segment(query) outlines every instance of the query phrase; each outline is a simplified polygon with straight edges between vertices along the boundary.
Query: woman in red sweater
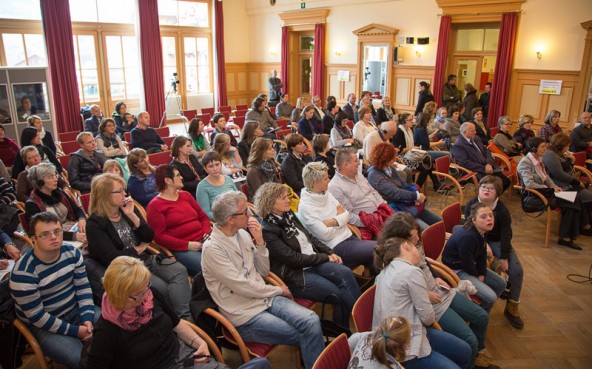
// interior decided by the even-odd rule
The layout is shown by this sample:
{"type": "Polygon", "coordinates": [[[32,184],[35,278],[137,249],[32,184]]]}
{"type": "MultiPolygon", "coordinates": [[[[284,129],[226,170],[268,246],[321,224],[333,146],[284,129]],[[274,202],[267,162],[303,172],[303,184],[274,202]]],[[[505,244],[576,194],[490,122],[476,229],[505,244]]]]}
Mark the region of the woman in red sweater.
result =
{"type": "Polygon", "coordinates": [[[14,161],[17,153],[20,149],[17,143],[12,139],[5,136],[5,130],[2,124],[0,124],[0,159],[4,164],[7,168],[12,167],[14,161]]]}
{"type": "Polygon", "coordinates": [[[201,255],[202,243],[209,235],[211,229],[208,216],[203,211],[191,194],[181,190],[183,186],[182,177],[178,170],[168,165],[159,165],[154,174],[159,195],[153,198],[147,208],[148,223],[154,231],[154,241],[172,252],[177,260],[187,268],[188,274],[193,275],[201,272],[201,255]]]}

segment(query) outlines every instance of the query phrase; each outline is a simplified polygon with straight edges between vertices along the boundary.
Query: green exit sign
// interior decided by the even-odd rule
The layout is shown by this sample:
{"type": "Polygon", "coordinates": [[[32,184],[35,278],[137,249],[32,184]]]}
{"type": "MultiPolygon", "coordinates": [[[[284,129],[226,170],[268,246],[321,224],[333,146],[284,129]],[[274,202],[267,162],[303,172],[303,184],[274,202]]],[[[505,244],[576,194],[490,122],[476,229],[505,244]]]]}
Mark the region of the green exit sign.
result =
{"type": "Polygon", "coordinates": [[[304,3],[303,1],[300,5],[301,9],[305,9],[306,5],[305,1],[304,3]]]}

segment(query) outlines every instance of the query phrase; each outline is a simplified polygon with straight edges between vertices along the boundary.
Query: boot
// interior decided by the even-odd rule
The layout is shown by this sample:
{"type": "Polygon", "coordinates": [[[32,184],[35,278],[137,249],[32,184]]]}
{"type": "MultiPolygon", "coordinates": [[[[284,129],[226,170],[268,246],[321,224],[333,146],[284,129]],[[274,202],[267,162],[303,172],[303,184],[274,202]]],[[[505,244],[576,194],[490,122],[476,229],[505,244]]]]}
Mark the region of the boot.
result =
{"type": "Polygon", "coordinates": [[[477,369],[500,369],[500,367],[495,365],[491,363],[492,358],[486,350],[487,349],[485,349],[480,352],[479,353],[475,359],[475,364],[474,368],[477,369]]]}
{"type": "Polygon", "coordinates": [[[519,302],[508,299],[506,305],[505,309],[504,314],[507,319],[512,326],[518,329],[522,329],[524,326],[523,320],[521,319],[519,310],[518,308],[519,302]]]}

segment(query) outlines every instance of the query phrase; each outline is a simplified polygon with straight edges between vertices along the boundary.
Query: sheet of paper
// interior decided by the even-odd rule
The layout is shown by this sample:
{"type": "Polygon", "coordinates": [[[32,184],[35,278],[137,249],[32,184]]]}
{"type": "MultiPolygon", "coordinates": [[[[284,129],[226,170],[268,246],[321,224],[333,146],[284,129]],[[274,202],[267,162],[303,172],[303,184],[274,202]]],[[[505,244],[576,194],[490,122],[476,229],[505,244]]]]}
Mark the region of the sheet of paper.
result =
{"type": "Polygon", "coordinates": [[[14,267],[15,263],[15,261],[11,259],[8,259],[8,267],[5,269],[0,270],[0,280],[3,280],[6,275],[11,272],[14,267]]]}
{"type": "Polygon", "coordinates": [[[563,199],[567,201],[574,202],[577,195],[577,192],[575,191],[562,191],[560,192],[555,192],[555,197],[563,199]]]}

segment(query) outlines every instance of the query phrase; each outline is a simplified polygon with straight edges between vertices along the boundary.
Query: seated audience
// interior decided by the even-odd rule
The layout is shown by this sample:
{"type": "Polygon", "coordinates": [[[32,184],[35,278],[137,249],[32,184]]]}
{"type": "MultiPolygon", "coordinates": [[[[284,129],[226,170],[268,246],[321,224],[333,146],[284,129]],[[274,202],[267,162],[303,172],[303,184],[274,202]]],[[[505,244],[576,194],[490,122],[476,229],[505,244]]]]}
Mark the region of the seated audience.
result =
{"type": "Polygon", "coordinates": [[[37,128],[42,144],[51,150],[55,154],[57,154],[57,149],[55,144],[55,140],[50,132],[45,130],[42,121],[40,117],[36,115],[31,115],[27,120],[30,126],[37,128]]]}
{"type": "Polygon", "coordinates": [[[211,237],[204,243],[202,261],[203,275],[208,291],[222,314],[233,324],[244,341],[277,344],[300,345],[305,368],[310,369],[324,348],[323,335],[319,319],[316,313],[299,305],[291,300],[292,294],[287,286],[274,286],[266,284],[263,278],[270,272],[269,252],[262,234],[261,225],[254,217],[250,216],[245,195],[239,192],[227,192],[217,197],[212,208],[216,223],[213,228],[211,237]]]}
{"type": "Polygon", "coordinates": [[[116,158],[114,157],[122,158],[126,157],[128,153],[127,149],[120,137],[115,133],[116,129],[114,120],[110,118],[104,118],[99,125],[99,134],[95,137],[97,149],[103,152],[104,156],[108,158],[116,158]]]}
{"type": "Polygon", "coordinates": [[[471,347],[466,342],[447,332],[431,327],[436,321],[436,314],[429,298],[428,289],[424,273],[418,266],[421,261],[419,251],[409,240],[397,237],[382,239],[377,245],[375,260],[377,268],[381,270],[376,279],[376,295],[374,303],[372,324],[375,328],[385,319],[395,316],[403,316],[410,324],[412,332],[402,365],[407,369],[460,368],[471,368],[471,347]]]}
{"type": "Polygon", "coordinates": [[[203,157],[204,154],[211,149],[210,143],[206,137],[203,121],[199,118],[193,118],[189,124],[188,131],[189,138],[191,139],[193,145],[192,149],[192,153],[199,158],[203,157]]]}
{"type": "MultiPolygon", "coordinates": [[[[21,156],[24,160],[26,165],[25,170],[18,175],[16,187],[16,193],[17,201],[24,202],[28,200],[30,195],[34,188],[32,183],[30,183],[27,177],[29,169],[34,166],[39,164],[41,161],[39,154],[35,146],[24,146],[21,150],[21,156]]],[[[68,184],[66,183],[59,187],[62,188],[68,184]]]]}
{"type": "MultiPolygon", "coordinates": [[[[320,127],[321,123],[322,125],[322,120],[325,114],[325,112],[322,106],[322,102],[320,96],[316,95],[312,97],[312,106],[314,109],[314,117],[320,127]]],[[[322,132],[322,127],[320,129],[322,132]]]]}
{"type": "Polygon", "coordinates": [[[100,123],[103,119],[102,113],[101,109],[99,105],[94,104],[90,106],[91,117],[84,121],[84,131],[91,133],[93,138],[99,134],[99,127],[100,123]]]}
{"type": "Polygon", "coordinates": [[[4,178],[0,177],[0,229],[9,235],[12,235],[17,229],[19,225],[19,219],[18,215],[20,211],[14,204],[16,201],[16,195],[11,183],[5,181],[4,178]]]}
{"type": "Polygon", "coordinates": [[[517,255],[511,243],[512,239],[511,215],[509,210],[499,197],[502,191],[502,185],[500,179],[489,175],[482,178],[479,182],[479,188],[478,197],[472,199],[467,202],[464,209],[465,219],[469,219],[471,209],[473,204],[480,202],[488,205],[492,208],[494,215],[494,225],[492,230],[486,233],[485,238],[495,257],[499,259],[500,263],[500,271],[505,273],[509,276],[507,286],[509,289],[504,315],[512,326],[519,329],[523,328],[524,324],[521,318],[518,306],[519,306],[521,292],[523,281],[523,268],[517,255]]]}
{"type": "MultiPolygon", "coordinates": [[[[482,108],[477,107],[472,109],[471,113],[472,119],[468,120],[470,122],[474,124],[477,132],[477,135],[481,140],[484,145],[487,145],[491,141],[490,137],[491,133],[489,128],[483,120],[483,112],[482,108]]],[[[499,120],[498,125],[499,127],[499,120]]]]}
{"type": "Polygon", "coordinates": [[[56,362],[70,369],[78,368],[84,343],[91,340],[93,336],[93,325],[100,317],[100,309],[93,305],[92,294],[82,255],[79,250],[68,244],[62,244],[62,226],[58,216],[49,212],[42,212],[32,218],[30,224],[30,234],[35,246],[25,253],[16,263],[10,277],[10,288],[15,307],[17,317],[26,324],[37,340],[44,354],[56,362]]]}
{"type": "Polygon", "coordinates": [[[349,93],[347,97],[347,103],[343,106],[342,110],[346,115],[348,120],[355,121],[354,118],[354,112],[358,111],[359,107],[356,103],[356,98],[357,100],[355,93],[349,93]]]}
{"type": "Polygon", "coordinates": [[[253,199],[258,188],[265,183],[270,182],[280,183],[279,173],[279,169],[274,158],[275,156],[275,150],[271,139],[261,137],[255,140],[251,148],[251,152],[249,156],[246,181],[249,198],[253,199]]]}
{"type": "Polygon", "coordinates": [[[353,130],[353,136],[358,142],[363,143],[367,135],[377,130],[377,127],[371,122],[372,116],[372,112],[370,108],[366,106],[359,108],[358,115],[361,119],[354,125],[353,130]]]}
{"type": "Polygon", "coordinates": [[[444,331],[453,335],[469,344],[472,352],[471,359],[476,368],[488,367],[489,356],[485,349],[485,339],[489,318],[487,312],[462,294],[450,289],[450,285],[435,274],[427,261],[421,238],[421,230],[419,225],[409,213],[398,212],[387,221],[380,236],[379,243],[391,238],[399,237],[410,242],[417,248],[420,259],[418,266],[424,275],[428,296],[435,314],[435,319],[440,325],[444,331]]]}
{"type": "Polygon", "coordinates": [[[526,155],[529,152],[526,146],[526,142],[531,138],[535,137],[535,133],[531,129],[534,119],[531,115],[525,114],[527,115],[522,115],[518,118],[518,122],[519,128],[515,131],[513,135],[513,139],[518,143],[522,145],[522,153],[526,155]]]}
{"type": "Polygon", "coordinates": [[[562,190],[551,178],[547,171],[542,159],[547,149],[547,143],[541,138],[536,137],[531,139],[527,142],[527,146],[529,153],[519,162],[517,170],[525,187],[535,189],[542,193],[551,203],[552,207],[558,206],[561,210],[558,244],[579,250],[583,249],[573,242],[581,233],[580,228],[584,228],[582,234],[586,235],[590,235],[590,224],[582,222],[586,216],[581,214],[582,210],[582,204],[578,198],[573,202],[554,197],[554,193],[562,190]]]}
{"type": "Polygon", "coordinates": [[[154,236],[154,232],[142,217],[130,197],[125,196],[125,182],[122,178],[112,174],[106,173],[95,178],[92,183],[89,211],[90,215],[87,222],[87,233],[89,258],[98,264],[98,268],[91,273],[89,268],[89,275],[100,282],[105,270],[115,258],[123,255],[141,259],[153,274],[151,280],[155,287],[169,299],[177,315],[182,318],[191,318],[189,309],[190,289],[187,271],[183,265],[170,259],[150,254],[147,249],[154,236]]]}
{"type": "Polygon", "coordinates": [[[580,124],[575,127],[569,134],[572,141],[571,147],[573,152],[586,151],[588,159],[592,159],[592,139],[591,112],[583,112],[580,117],[580,124]]]}
{"type": "Polygon", "coordinates": [[[326,303],[334,304],[333,321],[349,330],[349,319],[353,305],[360,296],[360,290],[351,270],[344,265],[340,257],[330,248],[314,237],[309,234],[290,208],[289,189],[278,183],[266,183],[257,190],[254,200],[257,213],[263,220],[263,237],[269,252],[271,271],[278,275],[287,285],[295,297],[326,303]]]}
{"type": "MultiPolygon", "coordinates": [[[[416,119],[416,125],[413,134],[413,139],[414,145],[422,150],[426,151],[432,160],[433,161],[444,156],[448,156],[452,160],[450,153],[446,151],[439,151],[434,149],[438,148],[445,149],[446,144],[444,138],[437,138],[437,130],[433,131],[430,135],[429,130],[431,115],[427,112],[421,112],[416,119]]],[[[426,109],[430,109],[431,106],[435,107],[435,102],[430,102],[426,104],[426,109]]]]}
{"type": "Polygon", "coordinates": [[[91,181],[93,177],[102,173],[104,164],[107,159],[101,151],[97,151],[95,140],[89,132],[82,132],[77,137],[77,141],[80,145],[80,149],[71,154],[70,160],[68,166],[68,170],[70,186],[84,194],[90,192],[91,186],[91,181]]]}
{"type": "Polygon", "coordinates": [[[460,116],[460,109],[455,106],[451,106],[448,110],[448,114],[444,124],[444,129],[449,133],[450,137],[451,144],[454,144],[460,135],[460,129],[461,125],[460,116]]]}
{"type": "Polygon", "coordinates": [[[371,166],[368,172],[368,181],[385,200],[393,210],[407,212],[414,216],[416,220],[420,225],[422,229],[442,220],[440,216],[427,209],[424,203],[426,199],[425,195],[420,192],[418,186],[412,183],[408,183],[400,177],[396,170],[392,167],[396,157],[396,150],[391,144],[386,142],[376,145],[370,156],[370,160],[371,166]]]}
{"type": "Polygon", "coordinates": [[[328,190],[329,179],[325,163],[311,162],[304,167],[303,178],[306,187],[301,193],[301,199],[298,210],[298,218],[310,234],[329,247],[342,258],[343,264],[351,268],[363,265],[370,270],[374,269],[372,264],[374,241],[357,239],[352,233],[348,226],[350,219],[350,214],[343,205],[338,202],[328,190]]]}
{"type": "Polygon", "coordinates": [[[322,133],[330,135],[332,128],[333,128],[336,114],[338,113],[340,109],[336,102],[333,101],[328,103],[326,112],[322,120],[322,133]]]}
{"type": "Polygon", "coordinates": [[[167,165],[160,165],[155,172],[156,183],[160,194],[152,200],[147,208],[147,220],[154,233],[154,241],[172,252],[177,260],[187,268],[188,274],[193,275],[201,272],[201,256],[202,242],[210,234],[210,225],[208,217],[199,206],[192,194],[182,190],[184,186],[180,172],[174,167],[167,165]]]}
{"type": "Polygon", "coordinates": [[[502,277],[487,267],[487,259],[489,251],[486,246],[486,233],[493,230],[495,220],[493,211],[487,203],[477,202],[471,206],[465,225],[454,232],[447,242],[442,253],[442,262],[454,271],[461,279],[470,281],[477,290],[476,296],[481,300],[481,307],[489,312],[498,298],[504,290],[506,283],[502,277]]]}
{"type": "Polygon", "coordinates": [[[19,151],[20,150],[18,144],[12,139],[6,136],[4,125],[0,124],[0,158],[6,167],[12,167],[12,166],[19,151]]]}
{"type": "Polygon", "coordinates": [[[241,135],[240,141],[237,146],[238,152],[240,156],[243,163],[248,163],[251,147],[255,140],[260,137],[263,137],[264,135],[263,131],[259,128],[259,124],[254,121],[246,122],[242,130],[241,135]]]}
{"type": "Polygon", "coordinates": [[[228,176],[222,174],[222,165],[220,155],[214,151],[210,151],[203,156],[202,163],[208,175],[199,182],[197,189],[197,201],[201,208],[208,216],[210,220],[214,220],[214,216],[212,212],[212,204],[214,203],[214,199],[220,194],[231,191],[237,191],[237,188],[233,180],[228,176]]]}
{"type": "Polygon", "coordinates": [[[140,148],[135,148],[130,151],[127,160],[127,164],[130,171],[130,175],[127,186],[130,194],[133,199],[137,201],[145,208],[154,197],[158,195],[154,174],[155,168],[150,163],[146,151],[140,148]]]}
{"type": "Polygon", "coordinates": [[[127,112],[127,105],[123,102],[118,102],[115,106],[115,110],[112,114],[112,119],[114,120],[116,127],[116,132],[120,138],[124,139],[124,133],[129,132],[137,126],[137,121],[133,115],[127,112]]]}
{"type": "Polygon", "coordinates": [[[372,331],[366,332],[357,332],[348,338],[348,342],[352,353],[348,367],[359,368],[357,367],[380,369],[403,369],[400,363],[405,360],[406,355],[405,353],[408,348],[411,336],[411,328],[407,320],[403,316],[395,317],[389,316],[382,320],[372,331]]]}
{"type": "Polygon", "coordinates": [[[230,136],[223,134],[218,134],[214,140],[213,144],[212,151],[217,153],[220,157],[222,166],[222,174],[225,175],[230,176],[234,179],[238,179],[243,178],[244,181],[244,175],[242,170],[243,166],[243,163],[236,147],[231,146],[230,136]]]}
{"type": "Polygon", "coordinates": [[[286,142],[288,153],[283,160],[281,167],[283,177],[286,184],[291,187],[296,194],[299,195],[304,186],[302,178],[302,171],[305,165],[312,161],[312,158],[308,155],[304,154],[306,147],[302,136],[298,134],[291,134],[286,137],[286,142]]]}
{"type": "Polygon", "coordinates": [[[266,99],[262,97],[258,97],[253,100],[251,107],[245,116],[245,120],[253,120],[258,122],[261,130],[270,138],[275,138],[275,135],[270,131],[278,127],[273,118],[269,110],[266,106],[266,99]]]}
{"type": "Polygon", "coordinates": [[[236,148],[237,144],[236,139],[230,131],[226,128],[227,126],[226,117],[222,114],[218,113],[213,116],[212,120],[214,127],[214,129],[210,136],[210,141],[213,145],[216,135],[221,133],[225,134],[229,136],[231,145],[236,148]]]}
{"type": "Polygon", "coordinates": [[[315,110],[314,106],[310,105],[304,108],[302,113],[302,117],[298,122],[298,130],[299,134],[311,141],[314,135],[322,133],[321,126],[317,120],[314,116],[315,110]]]}
{"type": "Polygon", "coordinates": [[[381,106],[376,112],[375,121],[378,126],[383,122],[388,121],[397,121],[397,115],[394,108],[391,105],[391,100],[389,96],[384,96],[382,100],[381,106]]]}
{"type": "Polygon", "coordinates": [[[538,137],[544,140],[545,142],[549,143],[552,136],[563,131],[559,125],[561,113],[556,110],[551,110],[547,115],[544,120],[545,125],[540,129],[538,137]]]}
{"type": "Polygon", "coordinates": [[[173,159],[169,165],[179,171],[183,185],[183,190],[189,192],[195,199],[198,184],[207,174],[204,168],[197,158],[197,157],[191,154],[192,148],[192,144],[191,140],[184,136],[177,136],[173,141],[171,147],[171,155],[173,159]]]}
{"type": "Polygon", "coordinates": [[[329,178],[333,178],[335,171],[335,164],[334,155],[330,148],[329,143],[329,136],[326,134],[321,134],[314,137],[312,143],[313,148],[315,155],[312,161],[318,162],[322,162],[326,164],[328,168],[329,178]]]}
{"type": "MultiPolygon", "coordinates": [[[[58,173],[62,174],[62,167],[55,154],[46,146],[42,144],[38,130],[34,127],[29,126],[22,131],[20,141],[22,149],[23,147],[31,145],[37,148],[41,162],[50,162],[55,165],[58,173]]],[[[19,151],[16,155],[11,172],[11,178],[17,179],[19,174],[24,170],[27,164],[24,161],[24,159],[19,151]]]]}
{"type": "Polygon", "coordinates": [[[499,118],[498,123],[499,131],[495,136],[493,141],[498,148],[505,154],[513,159],[517,164],[520,160],[522,156],[522,144],[515,141],[513,137],[510,133],[512,124],[511,118],[507,116],[503,116],[499,118]]]}
{"type": "Polygon", "coordinates": [[[12,240],[10,236],[1,229],[0,230],[0,270],[4,270],[4,269],[8,268],[9,264],[7,259],[15,260],[16,261],[20,259],[22,255],[20,251],[12,240]]]}
{"type": "Polygon", "coordinates": [[[150,115],[146,112],[141,112],[138,116],[138,125],[132,129],[130,134],[131,138],[131,144],[133,148],[142,148],[149,154],[168,150],[168,147],[154,128],[150,127],[150,115]]]}
{"type": "Polygon", "coordinates": [[[300,120],[302,116],[302,112],[305,107],[309,105],[307,98],[303,97],[299,97],[297,100],[295,107],[292,112],[291,117],[291,122],[296,123],[300,120]]]}
{"type": "Polygon", "coordinates": [[[365,161],[369,161],[371,153],[376,145],[383,142],[391,142],[392,138],[396,135],[398,131],[397,124],[392,121],[387,121],[382,123],[380,128],[372,132],[367,135],[363,142],[363,156],[365,161]]]}
{"type": "Polygon", "coordinates": [[[86,216],[84,212],[75,201],[63,192],[58,186],[58,176],[53,165],[49,163],[42,163],[31,168],[28,172],[29,182],[33,184],[35,189],[32,192],[30,198],[25,204],[25,208],[26,216],[29,221],[34,216],[39,213],[47,211],[55,214],[59,217],[63,230],[63,239],[67,241],[77,241],[82,243],[86,243],[86,216]]]}
{"type": "Polygon", "coordinates": [[[111,173],[119,176],[123,178],[127,183],[126,174],[129,178],[129,174],[126,172],[124,172],[124,169],[120,163],[120,162],[114,159],[110,159],[106,161],[103,167],[103,172],[106,173],[111,173]]]}
{"type": "Polygon", "coordinates": [[[481,140],[477,137],[474,123],[467,122],[462,124],[461,129],[461,134],[454,144],[451,148],[451,152],[457,164],[467,169],[477,173],[477,178],[480,179],[487,174],[499,177],[502,180],[504,192],[510,186],[511,182],[501,171],[501,168],[496,167],[494,159],[489,150],[487,150],[481,140]]]}
{"type": "Polygon", "coordinates": [[[359,104],[358,104],[360,108],[356,111],[354,113],[354,121],[357,122],[363,119],[362,118],[362,117],[359,113],[359,109],[366,107],[370,109],[371,111],[370,122],[374,125],[376,125],[374,118],[376,114],[375,108],[374,107],[372,103],[371,93],[366,91],[362,91],[362,97],[359,102],[359,104]]]}
{"type": "Polygon", "coordinates": [[[437,109],[436,114],[434,118],[433,126],[429,127],[430,133],[434,132],[439,128],[435,125],[438,123],[442,125],[442,129],[445,123],[446,119],[448,116],[448,109],[445,107],[441,107],[437,109]]]}
{"type": "Polygon", "coordinates": [[[281,102],[277,105],[276,106],[276,118],[279,119],[291,119],[292,113],[292,109],[293,111],[292,105],[289,100],[289,96],[286,92],[286,94],[283,94],[281,98],[281,102]]]}
{"type": "MultiPolygon", "coordinates": [[[[102,299],[102,316],[96,325],[92,344],[88,357],[88,369],[119,368],[176,368],[187,367],[185,363],[190,358],[192,366],[218,364],[210,356],[207,344],[186,322],[178,317],[163,295],[150,284],[151,273],[139,260],[126,256],[120,256],[114,260],[106,270],[104,279],[105,293],[102,299]]],[[[240,368],[265,369],[270,367],[268,361],[263,358],[255,358],[240,368]]]]}
{"type": "Polygon", "coordinates": [[[347,125],[348,115],[344,112],[338,112],[334,120],[334,124],[330,134],[331,143],[332,147],[339,148],[346,146],[356,146],[357,148],[361,148],[362,144],[361,142],[356,143],[351,129],[347,125]]]}

